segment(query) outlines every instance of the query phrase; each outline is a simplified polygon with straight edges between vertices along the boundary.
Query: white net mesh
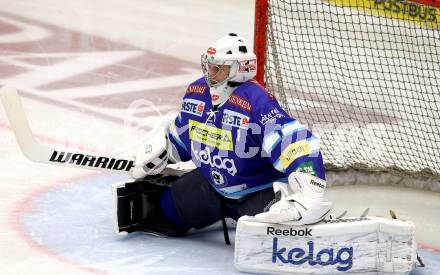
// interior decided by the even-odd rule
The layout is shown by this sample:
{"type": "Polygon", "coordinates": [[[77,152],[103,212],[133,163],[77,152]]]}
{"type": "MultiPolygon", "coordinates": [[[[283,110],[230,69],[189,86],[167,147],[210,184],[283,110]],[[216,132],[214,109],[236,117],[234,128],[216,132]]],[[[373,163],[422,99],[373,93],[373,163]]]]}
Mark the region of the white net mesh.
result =
{"type": "Polygon", "coordinates": [[[323,155],[328,168],[392,171],[402,174],[440,176],[440,114],[440,9],[409,2],[396,2],[400,10],[395,9],[385,0],[334,0],[330,1],[312,0],[269,0],[265,77],[266,85],[292,115],[308,125],[321,140],[323,155]]]}

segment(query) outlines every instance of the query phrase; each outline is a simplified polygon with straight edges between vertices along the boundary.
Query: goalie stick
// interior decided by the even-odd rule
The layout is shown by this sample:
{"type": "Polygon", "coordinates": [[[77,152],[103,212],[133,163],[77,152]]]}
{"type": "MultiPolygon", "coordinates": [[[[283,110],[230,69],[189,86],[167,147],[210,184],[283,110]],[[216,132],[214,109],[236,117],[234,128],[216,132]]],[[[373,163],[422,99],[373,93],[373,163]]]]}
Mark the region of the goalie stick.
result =
{"type": "Polygon", "coordinates": [[[134,166],[134,159],[126,158],[121,158],[81,152],[63,151],[59,150],[43,145],[36,141],[32,133],[27,119],[22,106],[21,101],[16,89],[11,87],[5,87],[0,90],[0,97],[6,113],[22,153],[30,160],[36,162],[79,168],[83,168],[122,172],[129,174],[134,166]]]}

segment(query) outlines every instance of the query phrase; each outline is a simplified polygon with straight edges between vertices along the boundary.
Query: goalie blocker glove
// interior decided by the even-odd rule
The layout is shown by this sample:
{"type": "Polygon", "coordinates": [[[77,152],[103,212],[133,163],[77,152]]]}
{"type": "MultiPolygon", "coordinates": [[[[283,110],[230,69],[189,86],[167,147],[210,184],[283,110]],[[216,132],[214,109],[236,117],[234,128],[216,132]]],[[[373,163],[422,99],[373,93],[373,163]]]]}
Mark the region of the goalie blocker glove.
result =
{"type": "Polygon", "coordinates": [[[122,235],[137,231],[142,231],[157,236],[177,237],[185,235],[187,230],[181,229],[169,223],[162,215],[160,208],[160,195],[168,188],[169,184],[177,178],[176,176],[153,175],[155,176],[148,176],[141,180],[127,183],[117,183],[113,185],[113,202],[114,224],[114,229],[117,234],[122,235]]]}

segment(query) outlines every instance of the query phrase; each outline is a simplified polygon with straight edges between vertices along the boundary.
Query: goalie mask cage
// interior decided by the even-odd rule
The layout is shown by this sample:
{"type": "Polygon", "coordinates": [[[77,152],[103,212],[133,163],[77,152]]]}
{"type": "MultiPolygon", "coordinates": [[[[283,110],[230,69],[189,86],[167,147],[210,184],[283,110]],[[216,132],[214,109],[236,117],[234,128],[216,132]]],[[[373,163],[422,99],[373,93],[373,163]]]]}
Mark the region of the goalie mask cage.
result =
{"type": "Polygon", "coordinates": [[[440,175],[440,121],[439,117],[440,101],[440,0],[256,0],[254,49],[258,59],[257,80],[268,88],[291,115],[307,125],[319,138],[326,166],[330,170],[348,170],[370,172],[380,171],[402,176],[415,175],[438,179],[440,175]]]}

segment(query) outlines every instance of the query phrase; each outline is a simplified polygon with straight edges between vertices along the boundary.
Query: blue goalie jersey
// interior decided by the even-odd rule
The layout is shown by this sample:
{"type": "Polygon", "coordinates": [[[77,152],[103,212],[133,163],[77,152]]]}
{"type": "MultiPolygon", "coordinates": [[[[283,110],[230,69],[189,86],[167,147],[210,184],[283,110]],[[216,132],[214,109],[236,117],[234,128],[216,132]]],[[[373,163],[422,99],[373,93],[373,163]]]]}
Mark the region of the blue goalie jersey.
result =
{"type": "Polygon", "coordinates": [[[321,178],[325,180],[325,175],[322,158],[317,138],[302,124],[288,115],[280,106],[274,97],[262,86],[253,80],[247,81],[236,88],[228,100],[217,108],[213,109],[209,88],[204,78],[200,78],[189,86],[183,99],[181,111],[170,128],[168,136],[179,156],[182,161],[192,160],[210,184],[222,195],[229,198],[239,198],[249,193],[271,187],[274,181],[286,181],[289,174],[294,171],[306,172],[321,178]]]}

